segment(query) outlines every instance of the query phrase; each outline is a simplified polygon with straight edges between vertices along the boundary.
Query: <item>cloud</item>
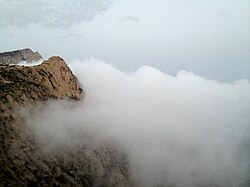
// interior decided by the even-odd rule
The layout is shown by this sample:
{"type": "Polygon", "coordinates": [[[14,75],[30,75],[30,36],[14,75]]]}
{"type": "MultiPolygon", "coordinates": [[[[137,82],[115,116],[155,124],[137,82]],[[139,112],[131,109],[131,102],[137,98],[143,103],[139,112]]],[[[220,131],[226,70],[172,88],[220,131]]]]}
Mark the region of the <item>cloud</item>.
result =
{"type": "Polygon", "coordinates": [[[125,16],[120,19],[122,22],[126,22],[135,23],[139,22],[139,18],[134,16],[128,15],[129,16],[125,16]]]}
{"type": "Polygon", "coordinates": [[[250,130],[250,85],[248,80],[241,80],[230,83],[222,83],[197,76],[191,72],[181,71],[175,76],[171,76],[149,66],[143,66],[135,72],[125,73],[107,64],[94,59],[69,64],[82,84],[86,94],[84,100],[77,104],[52,102],[34,115],[26,115],[26,121],[33,131],[35,135],[47,144],[70,144],[71,142],[88,143],[87,136],[92,136],[97,142],[110,142],[123,148],[128,156],[131,168],[131,175],[134,180],[139,182],[141,186],[155,186],[160,185],[183,186],[247,186],[246,181],[249,180],[250,158],[249,136],[250,130]]]}
{"type": "Polygon", "coordinates": [[[21,1],[17,0],[2,0],[0,3],[0,22],[1,28],[5,28],[9,26],[13,26],[24,27],[33,23],[36,24],[41,24],[46,27],[52,28],[56,28],[65,29],[75,24],[81,23],[85,21],[89,21],[93,20],[96,16],[101,14],[107,10],[111,3],[109,0],[73,0],[69,1],[65,0],[53,0],[49,1],[43,0],[25,0],[21,1]]]}

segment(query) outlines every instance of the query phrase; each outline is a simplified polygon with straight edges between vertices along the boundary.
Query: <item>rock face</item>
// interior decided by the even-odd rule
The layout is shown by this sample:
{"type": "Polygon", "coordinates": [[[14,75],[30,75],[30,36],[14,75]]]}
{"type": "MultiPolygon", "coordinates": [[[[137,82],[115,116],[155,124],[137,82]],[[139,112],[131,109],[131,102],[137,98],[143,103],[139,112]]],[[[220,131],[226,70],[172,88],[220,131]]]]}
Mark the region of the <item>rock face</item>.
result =
{"type": "Polygon", "coordinates": [[[31,49],[27,48],[26,49],[16,50],[17,51],[6,52],[0,53],[0,64],[17,64],[22,61],[26,61],[31,63],[32,62],[37,61],[42,59],[42,56],[37,52],[33,52],[31,49]]]}
{"type": "Polygon", "coordinates": [[[0,162],[0,186],[129,186],[128,164],[124,155],[115,148],[102,144],[97,146],[87,145],[78,145],[70,147],[59,146],[49,150],[44,151],[42,144],[32,133],[30,129],[24,125],[24,119],[16,112],[18,108],[29,105],[35,107],[38,103],[42,103],[46,104],[47,100],[69,99],[75,102],[83,97],[84,94],[79,85],[76,78],[61,57],[53,57],[39,65],[31,67],[18,66],[0,65],[0,162]]]}
{"type": "MultiPolygon", "coordinates": [[[[80,100],[82,90],[79,88],[76,77],[74,76],[69,68],[64,61],[64,60],[59,57],[52,57],[48,60],[43,62],[41,65],[29,67],[19,66],[0,66],[0,78],[1,94],[1,98],[7,97],[10,98],[16,98],[18,103],[20,104],[20,99],[25,100],[23,101],[29,100],[29,102],[40,100],[46,100],[50,98],[62,98],[67,97],[80,100]]],[[[25,102],[22,103],[26,104],[25,102]]]]}

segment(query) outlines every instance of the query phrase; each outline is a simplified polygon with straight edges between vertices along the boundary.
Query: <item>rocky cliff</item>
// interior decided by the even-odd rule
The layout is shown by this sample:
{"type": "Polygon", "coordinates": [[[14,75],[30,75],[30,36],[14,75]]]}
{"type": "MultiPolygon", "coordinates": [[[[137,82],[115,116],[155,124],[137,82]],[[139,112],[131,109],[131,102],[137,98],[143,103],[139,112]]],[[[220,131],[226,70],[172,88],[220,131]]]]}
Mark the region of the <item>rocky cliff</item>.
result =
{"type": "Polygon", "coordinates": [[[29,63],[36,61],[38,61],[42,59],[42,57],[38,52],[34,52],[30,49],[28,48],[23,49],[14,51],[0,53],[0,64],[17,64],[22,61],[25,61],[29,63]]]}
{"type": "Polygon", "coordinates": [[[115,148],[104,144],[99,144],[98,146],[86,145],[78,145],[69,147],[59,146],[49,150],[44,150],[41,142],[37,139],[29,128],[24,125],[24,120],[17,111],[21,108],[27,106],[35,107],[40,103],[46,104],[47,100],[70,100],[74,102],[82,98],[84,94],[77,81],[77,79],[61,57],[53,57],[48,60],[44,61],[41,65],[29,67],[21,66],[0,65],[0,147],[0,186],[127,186],[129,183],[128,164],[124,155],[115,148]]]}

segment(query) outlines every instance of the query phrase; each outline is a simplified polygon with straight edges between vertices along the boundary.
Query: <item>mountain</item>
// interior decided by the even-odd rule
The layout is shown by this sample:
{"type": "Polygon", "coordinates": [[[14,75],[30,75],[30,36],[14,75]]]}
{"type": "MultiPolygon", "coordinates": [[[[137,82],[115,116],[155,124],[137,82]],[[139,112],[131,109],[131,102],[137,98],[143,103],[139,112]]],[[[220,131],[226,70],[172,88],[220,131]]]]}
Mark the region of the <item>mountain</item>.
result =
{"type": "Polygon", "coordinates": [[[33,52],[31,49],[27,48],[19,50],[18,50],[7,52],[0,53],[0,64],[17,64],[22,61],[27,61],[25,62],[31,63],[43,59],[41,55],[37,52],[33,52]]]}
{"type": "MultiPolygon", "coordinates": [[[[76,103],[83,99],[85,94],[75,76],[62,58],[54,56],[37,66],[18,66],[0,65],[0,157],[0,186],[129,186],[130,181],[128,167],[128,162],[125,155],[115,147],[102,143],[95,145],[74,145],[70,147],[66,147],[62,145],[57,146],[52,149],[44,149],[43,144],[33,133],[28,126],[25,125],[25,120],[18,111],[24,107],[30,114],[38,106],[46,106],[47,102],[52,102],[66,101],[72,103],[76,103]]],[[[22,52],[9,52],[5,54],[16,54],[19,56],[22,52]]],[[[22,57],[15,57],[16,61],[22,57]]],[[[2,63],[7,65],[9,61],[2,63]]]]}

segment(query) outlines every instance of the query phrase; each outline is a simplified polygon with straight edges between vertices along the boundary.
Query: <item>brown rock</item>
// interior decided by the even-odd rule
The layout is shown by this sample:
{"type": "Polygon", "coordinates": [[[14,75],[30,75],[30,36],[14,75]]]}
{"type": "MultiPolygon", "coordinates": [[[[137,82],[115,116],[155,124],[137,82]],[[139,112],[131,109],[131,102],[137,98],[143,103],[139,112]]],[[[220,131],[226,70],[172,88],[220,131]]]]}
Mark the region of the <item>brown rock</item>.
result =
{"type": "Polygon", "coordinates": [[[45,71],[49,73],[48,77],[44,76],[40,79],[40,80],[42,84],[47,85],[47,86],[51,92],[52,95],[59,98],[69,97],[70,98],[79,100],[80,99],[82,90],[78,85],[77,79],[73,74],[62,58],[55,56],[50,58],[48,59],[50,60],[45,61],[40,65],[37,68],[45,71]]]}
{"type": "Polygon", "coordinates": [[[95,146],[91,145],[78,145],[66,148],[63,144],[48,150],[44,151],[42,142],[32,134],[32,131],[24,124],[24,120],[16,111],[18,108],[29,105],[35,108],[36,104],[41,103],[45,104],[48,99],[64,99],[77,101],[82,98],[84,94],[79,86],[77,79],[61,57],[51,57],[40,65],[30,67],[18,66],[0,65],[0,186],[129,186],[128,164],[123,154],[116,149],[106,145],[95,146]]]}
{"type": "Polygon", "coordinates": [[[62,58],[58,57],[52,57],[48,60],[43,62],[41,65],[28,67],[24,66],[0,66],[0,84],[1,88],[0,95],[2,98],[6,98],[9,102],[9,106],[13,106],[13,103],[17,102],[24,105],[39,100],[46,100],[50,98],[60,98],[58,99],[68,98],[76,100],[80,99],[82,95],[82,90],[79,86],[77,79],[73,74],[67,65],[62,58]]]}
{"type": "Polygon", "coordinates": [[[31,63],[32,62],[37,61],[42,59],[42,57],[38,52],[34,52],[30,49],[28,48],[23,49],[14,51],[0,53],[0,64],[17,64],[22,61],[26,61],[31,63]]]}

